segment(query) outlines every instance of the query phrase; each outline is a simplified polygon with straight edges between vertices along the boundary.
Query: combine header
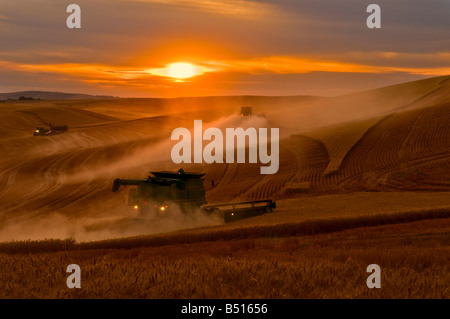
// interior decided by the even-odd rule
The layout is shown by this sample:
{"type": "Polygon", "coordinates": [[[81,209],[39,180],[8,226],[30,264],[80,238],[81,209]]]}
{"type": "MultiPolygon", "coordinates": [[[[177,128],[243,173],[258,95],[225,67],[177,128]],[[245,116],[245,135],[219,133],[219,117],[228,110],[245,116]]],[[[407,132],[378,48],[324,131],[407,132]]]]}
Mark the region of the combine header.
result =
{"type": "Polygon", "coordinates": [[[166,171],[158,172],[151,172],[151,176],[146,179],[116,179],[113,183],[113,191],[116,192],[122,186],[137,186],[136,188],[132,188],[129,193],[128,204],[138,211],[138,217],[149,218],[167,215],[172,211],[178,209],[185,213],[198,209],[203,211],[208,214],[215,214],[220,216],[227,222],[259,215],[271,212],[276,206],[276,202],[271,199],[258,201],[213,205],[207,205],[205,198],[205,192],[203,184],[203,178],[204,174],[196,173],[186,173],[181,169],[177,172],[170,172],[166,171]]]}
{"type": "Polygon", "coordinates": [[[273,209],[276,208],[276,202],[271,199],[266,200],[255,201],[225,204],[204,206],[208,209],[213,209],[215,212],[220,214],[224,218],[225,222],[229,222],[240,219],[251,217],[268,213],[272,212],[273,209]]]}

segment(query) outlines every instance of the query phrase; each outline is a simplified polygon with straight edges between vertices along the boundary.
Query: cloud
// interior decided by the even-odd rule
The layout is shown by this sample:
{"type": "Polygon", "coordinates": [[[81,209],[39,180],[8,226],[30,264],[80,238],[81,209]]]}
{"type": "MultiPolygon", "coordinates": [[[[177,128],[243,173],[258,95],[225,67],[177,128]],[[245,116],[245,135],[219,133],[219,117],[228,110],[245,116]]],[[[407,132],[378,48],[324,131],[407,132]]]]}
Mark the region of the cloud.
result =
{"type": "Polygon", "coordinates": [[[369,56],[368,60],[361,59],[360,63],[354,63],[332,58],[325,59],[309,57],[275,56],[226,61],[210,61],[209,64],[228,71],[235,71],[255,73],[299,74],[313,72],[331,72],[354,73],[374,73],[405,72],[413,74],[428,75],[446,75],[450,74],[450,52],[445,52],[434,54],[410,54],[391,52],[381,52],[369,56]],[[436,62],[436,58],[440,59],[440,64],[437,63],[429,67],[420,67],[414,66],[420,63],[426,64],[431,61],[436,62]],[[406,58],[411,58],[413,61],[410,65],[398,66],[406,58]],[[398,63],[392,63],[391,59],[395,59],[398,63]]]}
{"type": "MultiPolygon", "coordinates": [[[[435,54],[426,54],[391,52],[375,52],[368,55],[361,53],[355,52],[350,54],[351,57],[359,57],[359,63],[348,62],[349,59],[344,56],[336,59],[304,56],[270,56],[254,58],[234,59],[215,61],[206,61],[201,64],[192,64],[196,76],[200,76],[208,72],[237,72],[253,74],[264,74],[268,73],[281,74],[300,74],[314,72],[368,73],[406,72],[411,74],[430,75],[445,75],[450,74],[450,52],[442,52],[435,54]]],[[[8,69],[26,73],[47,73],[64,74],[71,77],[93,82],[97,79],[113,81],[118,80],[122,82],[128,80],[147,81],[151,78],[163,77],[169,79],[168,66],[161,68],[149,68],[144,66],[136,68],[129,68],[110,65],[82,63],[39,64],[11,62],[6,60],[0,61],[0,67],[4,70],[8,69]]]]}
{"type": "Polygon", "coordinates": [[[120,0],[118,1],[137,2],[143,2],[160,5],[170,6],[178,9],[182,8],[186,10],[190,10],[201,11],[209,13],[230,16],[250,19],[261,18],[270,14],[272,14],[279,8],[272,4],[247,0],[168,0],[120,0]]]}
{"type": "Polygon", "coordinates": [[[0,21],[10,21],[11,19],[11,18],[5,15],[1,14],[0,15],[0,21]]]}
{"type": "MultiPolygon", "coordinates": [[[[82,30],[69,30],[65,25],[67,4],[49,0],[27,1],[27,5],[11,0],[2,0],[2,10],[0,17],[0,80],[4,91],[7,87],[25,90],[40,87],[72,90],[75,86],[98,91],[94,94],[119,95],[125,91],[128,96],[148,91],[157,96],[165,96],[164,90],[169,87],[177,90],[188,85],[193,93],[194,84],[203,87],[202,94],[232,94],[219,83],[243,83],[243,89],[231,91],[250,93],[247,76],[251,76],[254,93],[270,89],[266,79],[273,79],[272,87],[279,87],[280,94],[284,94],[281,78],[294,82],[293,77],[280,75],[300,75],[313,73],[376,74],[398,73],[425,76],[449,74],[450,52],[448,11],[450,7],[449,0],[434,0],[432,4],[423,0],[378,0],[382,10],[382,30],[369,30],[365,25],[367,1],[353,0],[340,1],[324,0],[126,0],[77,0],[82,9],[82,30]],[[167,77],[166,64],[183,61],[197,65],[200,75],[175,88],[171,79],[167,77]],[[105,88],[118,91],[100,91],[105,88]]],[[[190,93],[185,89],[171,94],[180,95],[190,93]]]]}
{"type": "MultiPolygon", "coordinates": [[[[37,82],[45,89],[52,89],[52,85],[66,85],[72,89],[82,84],[90,87],[90,93],[98,94],[121,95],[117,92],[126,92],[124,96],[160,96],[167,97],[201,95],[260,94],[282,95],[286,94],[295,95],[321,92],[315,88],[308,92],[304,84],[300,87],[294,83],[300,83],[304,78],[299,75],[317,73],[326,78],[325,74],[347,74],[359,79],[369,79],[365,77],[355,77],[356,74],[379,74],[383,78],[391,79],[387,74],[406,74],[424,77],[446,75],[450,74],[450,52],[428,53],[407,53],[386,51],[367,54],[358,52],[334,56],[267,56],[263,57],[204,61],[193,65],[196,71],[194,77],[181,80],[170,77],[168,73],[168,67],[154,67],[142,66],[133,68],[113,65],[90,63],[20,63],[0,59],[0,80],[9,86],[19,87],[21,78],[25,89],[30,89],[29,84],[32,78],[34,82],[41,77],[42,81],[37,82]],[[176,85],[176,82],[185,82],[184,86],[176,85]],[[240,84],[242,90],[237,89],[240,84]]],[[[336,95],[332,93],[348,93],[349,89],[345,85],[336,92],[338,85],[330,82],[331,87],[322,89],[324,95],[336,95]]],[[[345,76],[347,83],[353,83],[349,78],[345,76]]],[[[385,84],[393,84],[391,80],[385,84]]],[[[38,89],[33,83],[33,89],[38,89]]]]}

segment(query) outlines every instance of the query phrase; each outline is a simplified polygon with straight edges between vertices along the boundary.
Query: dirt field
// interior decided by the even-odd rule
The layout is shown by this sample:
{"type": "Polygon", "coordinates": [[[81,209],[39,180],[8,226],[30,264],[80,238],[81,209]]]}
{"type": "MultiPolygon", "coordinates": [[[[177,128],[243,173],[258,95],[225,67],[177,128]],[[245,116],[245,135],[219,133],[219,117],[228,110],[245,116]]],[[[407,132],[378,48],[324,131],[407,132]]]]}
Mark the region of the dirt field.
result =
{"type": "Polygon", "coordinates": [[[207,98],[4,101],[0,103],[0,229],[1,297],[138,298],[449,298],[450,200],[450,75],[334,98],[304,97],[211,97],[207,98]],[[204,172],[208,203],[223,203],[271,198],[277,200],[277,209],[272,213],[227,224],[219,219],[196,213],[189,216],[178,214],[164,220],[138,223],[134,218],[137,213],[127,205],[128,188],[112,193],[112,183],[115,178],[145,178],[150,170],[180,169],[204,172]],[[195,119],[202,119],[205,127],[280,127],[280,167],[275,175],[260,175],[260,164],[197,164],[175,165],[170,158],[170,150],[176,142],[170,140],[171,132],[178,127],[192,128],[195,119]],[[72,291],[65,286],[66,268],[69,263],[79,264],[83,270],[83,289],[72,291]],[[366,266],[378,263],[383,272],[382,289],[368,289],[366,266]],[[48,125],[69,125],[68,133],[44,137],[33,137],[35,127],[48,125]],[[255,115],[246,119],[238,115],[240,106],[252,105],[255,115]],[[73,238],[76,242],[28,242],[29,240],[62,239],[73,238]]]}

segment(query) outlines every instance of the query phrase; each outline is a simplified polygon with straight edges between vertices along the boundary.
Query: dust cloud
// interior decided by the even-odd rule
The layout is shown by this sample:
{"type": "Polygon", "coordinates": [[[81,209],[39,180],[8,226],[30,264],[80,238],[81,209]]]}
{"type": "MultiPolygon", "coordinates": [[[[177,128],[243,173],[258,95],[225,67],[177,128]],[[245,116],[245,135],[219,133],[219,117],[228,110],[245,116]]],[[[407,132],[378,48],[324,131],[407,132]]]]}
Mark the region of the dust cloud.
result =
{"type": "MultiPolygon", "coordinates": [[[[140,146],[132,151],[124,150],[122,155],[114,160],[107,160],[100,156],[98,160],[89,162],[79,161],[76,167],[70,167],[63,162],[54,162],[34,186],[36,190],[44,190],[48,192],[39,196],[55,198],[72,195],[68,191],[74,194],[81,193],[85,195],[91,192],[98,192],[98,197],[83,205],[82,211],[75,214],[68,214],[65,207],[55,210],[51,208],[51,201],[47,207],[37,207],[33,210],[20,214],[34,216],[23,220],[13,218],[1,221],[0,236],[0,241],[23,240],[38,240],[51,238],[58,239],[73,238],[77,241],[91,241],[132,236],[162,233],[183,229],[216,225],[222,224],[224,220],[217,216],[209,215],[200,210],[183,214],[174,204],[169,215],[152,219],[136,219],[137,212],[127,205],[128,189],[124,189],[117,194],[111,193],[112,179],[117,178],[134,178],[151,169],[162,166],[175,166],[172,162],[170,156],[171,150],[176,141],[172,141],[168,135],[167,140],[140,146]],[[135,173],[130,176],[130,171],[135,173]]],[[[64,145],[56,145],[56,139],[48,145],[48,150],[42,149],[34,154],[37,156],[70,153],[77,157],[77,150],[85,150],[93,147],[98,148],[101,142],[84,134],[63,136],[64,145]],[[69,136],[77,141],[68,141],[69,136]]],[[[270,127],[267,119],[259,116],[249,117],[233,116],[224,117],[214,122],[204,123],[203,129],[210,127],[217,127],[225,132],[226,128],[270,127]]],[[[79,205],[76,199],[66,204],[72,207],[79,205]]],[[[193,133],[193,120],[192,127],[187,127],[193,133]]],[[[25,195],[24,201],[28,200],[25,195]]]]}
{"type": "MultiPolygon", "coordinates": [[[[76,172],[70,173],[63,172],[59,173],[57,182],[62,184],[73,183],[85,183],[100,178],[102,179],[120,176],[125,172],[135,171],[140,172],[147,169],[156,163],[169,163],[169,167],[175,165],[170,165],[172,162],[170,154],[173,147],[178,141],[171,141],[169,135],[166,140],[153,144],[141,147],[133,151],[124,153],[122,157],[114,161],[106,162],[99,162],[94,165],[86,165],[77,168],[76,172]]],[[[224,117],[216,121],[207,123],[203,123],[203,130],[212,127],[218,128],[225,133],[226,128],[236,128],[241,127],[244,129],[251,128],[265,128],[270,127],[269,121],[263,116],[244,117],[233,115],[232,116],[224,117]]],[[[187,127],[191,132],[191,136],[193,136],[193,120],[192,127],[187,127]]],[[[203,147],[209,142],[205,140],[203,147]]]]}
{"type": "Polygon", "coordinates": [[[89,217],[71,218],[59,213],[50,213],[26,222],[18,223],[4,224],[0,232],[0,241],[40,240],[47,239],[61,239],[74,238],[77,242],[94,241],[144,235],[159,234],[183,229],[219,225],[225,222],[217,215],[209,215],[199,209],[187,213],[183,212],[175,205],[171,205],[171,210],[165,215],[152,218],[137,217],[135,212],[128,207],[122,209],[122,214],[118,214],[118,210],[110,216],[98,217],[89,217]]]}

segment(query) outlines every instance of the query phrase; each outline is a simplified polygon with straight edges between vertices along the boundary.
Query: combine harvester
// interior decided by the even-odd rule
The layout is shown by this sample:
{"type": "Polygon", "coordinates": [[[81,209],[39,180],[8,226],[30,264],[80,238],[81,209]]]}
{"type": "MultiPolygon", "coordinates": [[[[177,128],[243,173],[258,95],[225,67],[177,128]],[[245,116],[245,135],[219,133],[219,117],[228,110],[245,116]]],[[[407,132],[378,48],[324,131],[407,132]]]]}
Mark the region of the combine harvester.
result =
{"type": "Polygon", "coordinates": [[[150,172],[154,176],[150,176],[146,179],[116,179],[113,183],[113,192],[116,192],[122,186],[133,185],[138,187],[130,189],[128,201],[128,205],[138,211],[138,216],[144,218],[152,218],[170,215],[171,210],[178,209],[185,213],[191,212],[197,209],[201,210],[208,214],[215,214],[221,217],[227,222],[269,213],[276,208],[276,202],[271,199],[247,202],[213,205],[206,205],[205,194],[203,183],[203,178],[204,174],[196,173],[186,173],[181,169],[177,172],[169,172],[165,171],[157,172],[150,172]]]}
{"type": "Polygon", "coordinates": [[[241,116],[252,116],[252,107],[248,106],[243,106],[245,107],[241,107],[241,116]]]}
{"type": "Polygon", "coordinates": [[[34,133],[32,134],[35,136],[45,136],[61,134],[68,131],[68,127],[67,125],[59,126],[53,126],[50,124],[49,123],[50,129],[46,129],[43,127],[37,127],[34,133]]]}

